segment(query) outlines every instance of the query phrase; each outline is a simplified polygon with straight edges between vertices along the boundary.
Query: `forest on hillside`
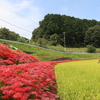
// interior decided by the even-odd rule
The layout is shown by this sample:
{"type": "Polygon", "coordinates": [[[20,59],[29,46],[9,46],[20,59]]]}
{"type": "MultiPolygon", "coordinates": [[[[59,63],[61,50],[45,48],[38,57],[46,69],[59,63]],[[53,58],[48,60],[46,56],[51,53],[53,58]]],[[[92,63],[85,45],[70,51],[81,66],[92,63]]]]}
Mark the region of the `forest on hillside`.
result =
{"type": "Polygon", "coordinates": [[[46,48],[46,45],[55,45],[53,46],[59,45],[69,47],[84,47],[88,45],[91,45],[96,47],[100,47],[100,21],[97,21],[93,19],[92,20],[76,18],[71,16],[56,14],[48,14],[46,15],[45,15],[43,20],[39,22],[39,27],[33,30],[31,40],[30,40],[25,37],[20,36],[19,34],[9,30],[10,29],[4,28],[0,28],[0,39],[3,39],[15,41],[26,43],[33,43],[37,44],[41,46],[45,46],[46,48]]]}
{"type": "Polygon", "coordinates": [[[65,42],[67,47],[83,47],[87,45],[92,45],[96,47],[100,47],[100,22],[93,19],[91,20],[85,19],[81,19],[69,16],[57,14],[47,14],[42,21],[39,22],[39,27],[37,27],[37,28],[33,30],[32,35],[32,36],[31,40],[40,44],[43,45],[49,44],[50,45],[60,45],[64,46],[64,41],[65,42]]]}
{"type": "Polygon", "coordinates": [[[0,39],[10,40],[15,41],[26,43],[30,42],[29,41],[27,38],[23,37],[22,38],[19,34],[9,30],[10,29],[8,29],[4,27],[5,28],[0,28],[0,39]]]}

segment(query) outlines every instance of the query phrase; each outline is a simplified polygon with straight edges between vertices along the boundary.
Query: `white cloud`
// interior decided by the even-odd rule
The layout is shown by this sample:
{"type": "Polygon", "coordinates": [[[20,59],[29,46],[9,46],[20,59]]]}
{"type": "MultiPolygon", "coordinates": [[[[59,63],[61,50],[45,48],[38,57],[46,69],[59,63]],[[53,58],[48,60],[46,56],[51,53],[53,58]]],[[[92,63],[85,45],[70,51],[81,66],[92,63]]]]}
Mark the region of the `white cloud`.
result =
{"type": "Polygon", "coordinates": [[[22,36],[26,37],[26,38],[31,38],[32,35],[32,33],[31,33],[33,31],[33,29],[38,27],[38,24],[41,19],[41,9],[35,6],[34,1],[33,0],[20,0],[14,3],[11,2],[7,2],[7,0],[2,1],[0,5],[0,19],[4,20],[4,21],[2,21],[0,20],[0,28],[2,26],[2,27],[5,27],[11,30],[12,31],[16,32],[16,33],[20,34],[22,36]],[[10,23],[25,29],[31,31],[31,32],[27,32],[27,31],[22,30],[14,26],[11,25],[7,23],[6,22],[12,23],[10,23]],[[6,22],[3,22],[6,21],[6,22]]]}

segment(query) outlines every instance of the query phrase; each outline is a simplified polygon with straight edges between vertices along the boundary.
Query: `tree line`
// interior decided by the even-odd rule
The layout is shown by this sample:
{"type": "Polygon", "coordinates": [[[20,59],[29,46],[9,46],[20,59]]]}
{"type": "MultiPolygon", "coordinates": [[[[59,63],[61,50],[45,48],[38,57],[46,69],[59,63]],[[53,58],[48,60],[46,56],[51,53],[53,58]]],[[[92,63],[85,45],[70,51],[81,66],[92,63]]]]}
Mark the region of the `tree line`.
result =
{"type": "Polygon", "coordinates": [[[39,27],[33,30],[32,35],[30,42],[28,41],[30,40],[26,38],[19,35],[19,34],[9,30],[10,29],[4,28],[0,28],[0,39],[3,39],[16,41],[25,43],[32,43],[32,41],[39,44],[40,46],[51,45],[55,45],[53,46],[59,45],[63,46],[66,45],[68,47],[85,47],[87,45],[91,45],[96,47],[100,47],[100,21],[97,21],[93,19],[91,20],[85,19],[81,19],[70,16],[63,15],[57,14],[47,14],[42,21],[39,22],[39,27]]]}
{"type": "Polygon", "coordinates": [[[18,34],[12,31],[11,31],[8,29],[4,27],[5,28],[0,28],[0,39],[10,40],[15,41],[26,43],[29,43],[29,39],[28,39],[24,37],[22,37],[18,34]]]}
{"type": "Polygon", "coordinates": [[[66,44],[66,46],[69,47],[83,47],[87,45],[92,45],[96,47],[100,47],[100,22],[93,19],[91,20],[85,19],[81,19],[70,16],[63,15],[57,14],[47,14],[42,21],[39,22],[39,27],[37,27],[37,28],[33,30],[32,35],[31,41],[32,39],[33,41],[38,43],[42,45],[42,44],[44,45],[48,44],[51,45],[55,45],[55,46],[59,44],[60,45],[64,46],[64,41],[66,44]],[[65,35],[65,42],[64,40],[64,33],[65,35]]]}

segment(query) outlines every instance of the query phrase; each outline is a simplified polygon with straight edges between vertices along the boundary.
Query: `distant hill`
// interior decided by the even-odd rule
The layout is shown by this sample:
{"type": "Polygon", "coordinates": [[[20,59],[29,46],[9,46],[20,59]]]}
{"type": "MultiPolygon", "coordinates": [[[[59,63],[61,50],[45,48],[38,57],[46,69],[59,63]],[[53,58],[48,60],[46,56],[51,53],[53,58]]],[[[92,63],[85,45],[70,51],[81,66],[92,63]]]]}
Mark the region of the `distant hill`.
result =
{"type": "Polygon", "coordinates": [[[9,30],[10,29],[4,28],[0,28],[0,39],[10,40],[14,41],[25,42],[23,43],[28,43],[30,41],[26,38],[24,37],[22,37],[18,34],[14,32],[9,30]]]}
{"type": "MultiPolygon", "coordinates": [[[[34,29],[32,33],[32,37],[31,39],[35,42],[39,43],[40,45],[44,45],[48,44],[52,45],[56,45],[60,44],[60,45],[64,46],[64,42],[67,47],[80,47],[88,45],[84,40],[86,35],[86,31],[91,27],[95,26],[96,25],[100,25],[100,22],[93,19],[94,20],[82,19],[81,19],[69,16],[57,14],[47,14],[42,21],[39,22],[39,28],[38,26],[35,30],[34,29]]],[[[100,40],[99,41],[100,43],[100,40]]]]}

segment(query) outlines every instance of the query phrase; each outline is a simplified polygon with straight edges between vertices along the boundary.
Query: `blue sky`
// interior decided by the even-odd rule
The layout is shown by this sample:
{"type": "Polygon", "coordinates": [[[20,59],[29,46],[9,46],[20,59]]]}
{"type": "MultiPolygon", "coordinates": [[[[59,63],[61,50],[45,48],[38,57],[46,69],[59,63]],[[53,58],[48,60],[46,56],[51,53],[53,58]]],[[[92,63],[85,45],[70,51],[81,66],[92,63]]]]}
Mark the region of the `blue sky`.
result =
{"type": "Polygon", "coordinates": [[[100,21],[100,1],[98,0],[0,0],[0,27],[5,27],[12,31],[13,31],[19,34],[19,35],[30,39],[32,35],[32,31],[39,26],[39,21],[43,20],[44,16],[49,13],[49,14],[53,13],[54,14],[59,14],[64,15],[64,14],[68,16],[73,16],[77,18],[83,19],[87,19],[91,20],[94,19],[98,21],[100,21]]]}

